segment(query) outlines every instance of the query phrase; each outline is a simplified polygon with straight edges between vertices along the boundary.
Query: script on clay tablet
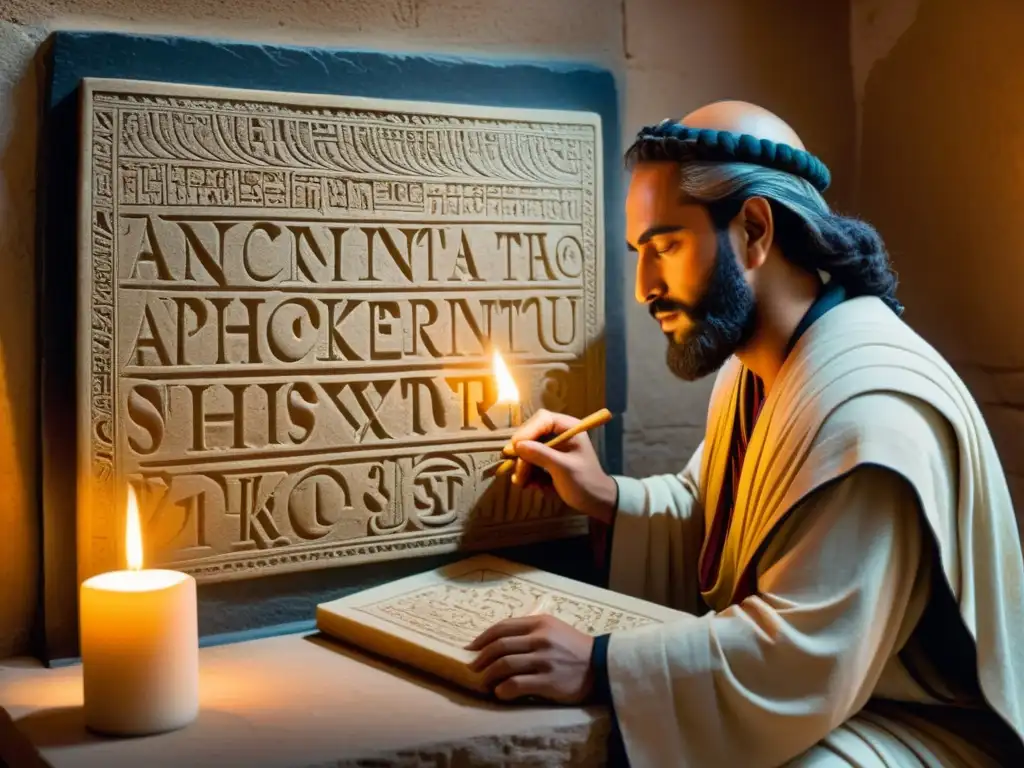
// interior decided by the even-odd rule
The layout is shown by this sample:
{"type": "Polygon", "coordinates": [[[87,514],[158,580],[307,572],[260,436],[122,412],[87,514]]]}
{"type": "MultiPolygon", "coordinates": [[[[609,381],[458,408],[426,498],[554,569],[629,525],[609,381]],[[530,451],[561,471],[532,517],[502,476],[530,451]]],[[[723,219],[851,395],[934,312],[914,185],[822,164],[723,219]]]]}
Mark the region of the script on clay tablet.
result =
{"type": "Polygon", "coordinates": [[[591,114],[238,90],[131,81],[85,80],[82,87],[78,373],[79,461],[78,528],[80,576],[123,566],[126,484],[132,484],[141,503],[147,566],[171,566],[209,581],[446,552],[461,547],[511,545],[581,533],[586,523],[559,503],[491,476],[501,449],[520,421],[541,407],[583,416],[604,406],[602,169],[599,117],[591,114]],[[505,360],[520,390],[521,409],[499,403],[492,362],[494,350],[505,360]]]}
{"type": "Polygon", "coordinates": [[[429,572],[410,576],[317,606],[317,628],[327,635],[481,693],[487,693],[480,674],[472,672],[468,666],[477,653],[464,647],[490,626],[505,619],[536,614],[549,614],[591,635],[667,622],[686,616],[678,611],[489,555],[478,555],[429,572]]]}

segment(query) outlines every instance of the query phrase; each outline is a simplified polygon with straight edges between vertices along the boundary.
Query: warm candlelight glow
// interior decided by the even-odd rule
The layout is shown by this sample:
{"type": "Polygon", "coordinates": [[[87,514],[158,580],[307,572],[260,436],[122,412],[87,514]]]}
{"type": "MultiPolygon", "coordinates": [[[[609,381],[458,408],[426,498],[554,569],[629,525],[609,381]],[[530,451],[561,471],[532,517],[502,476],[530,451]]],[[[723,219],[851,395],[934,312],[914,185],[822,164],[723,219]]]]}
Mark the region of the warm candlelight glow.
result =
{"type": "Polygon", "coordinates": [[[134,571],[141,570],[143,563],[143,553],[139,512],[137,499],[133,488],[129,485],[128,492],[126,529],[126,554],[128,569],[134,571]]]}
{"type": "Polygon", "coordinates": [[[84,718],[87,729],[108,735],[133,736],[159,733],[179,728],[193,721],[199,710],[198,635],[196,581],[191,575],[169,569],[143,568],[143,548],[139,504],[134,488],[127,487],[125,538],[127,568],[93,575],[81,584],[79,599],[79,627],[83,677],[84,718]]]}
{"type": "Polygon", "coordinates": [[[493,354],[493,359],[494,375],[496,379],[498,388],[497,399],[496,404],[514,404],[519,402],[519,394],[517,386],[499,351],[495,350],[493,354]]]}

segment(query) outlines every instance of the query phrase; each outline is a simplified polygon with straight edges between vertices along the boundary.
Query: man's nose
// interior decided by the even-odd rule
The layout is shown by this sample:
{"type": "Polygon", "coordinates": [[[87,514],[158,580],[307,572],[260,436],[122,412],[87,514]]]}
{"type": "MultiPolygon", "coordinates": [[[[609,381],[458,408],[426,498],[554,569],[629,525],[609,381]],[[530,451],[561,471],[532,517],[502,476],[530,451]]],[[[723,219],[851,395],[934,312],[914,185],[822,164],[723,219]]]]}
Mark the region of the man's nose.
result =
{"type": "Polygon", "coordinates": [[[666,289],[662,279],[659,261],[656,254],[648,255],[649,249],[645,248],[640,251],[637,258],[635,289],[635,298],[639,304],[648,304],[664,295],[666,289]]]}

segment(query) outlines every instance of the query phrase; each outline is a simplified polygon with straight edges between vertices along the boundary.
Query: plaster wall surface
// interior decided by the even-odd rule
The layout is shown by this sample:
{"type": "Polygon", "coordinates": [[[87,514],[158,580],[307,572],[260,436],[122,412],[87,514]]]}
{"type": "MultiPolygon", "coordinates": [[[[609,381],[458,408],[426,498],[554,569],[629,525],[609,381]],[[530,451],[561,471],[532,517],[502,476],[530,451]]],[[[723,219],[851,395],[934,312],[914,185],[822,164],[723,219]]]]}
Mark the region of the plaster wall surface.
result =
{"type": "Polygon", "coordinates": [[[950,360],[979,402],[1001,458],[1017,507],[1024,503],[1024,331],[1020,321],[1020,289],[1024,276],[1018,233],[1019,212],[1024,202],[1024,106],[1017,95],[1023,82],[1024,55],[1017,37],[1024,24],[1024,6],[1012,0],[980,0],[969,5],[951,0],[853,0],[851,18],[851,51],[855,66],[860,112],[860,176],[856,199],[861,213],[881,230],[898,272],[907,321],[950,360]]]}

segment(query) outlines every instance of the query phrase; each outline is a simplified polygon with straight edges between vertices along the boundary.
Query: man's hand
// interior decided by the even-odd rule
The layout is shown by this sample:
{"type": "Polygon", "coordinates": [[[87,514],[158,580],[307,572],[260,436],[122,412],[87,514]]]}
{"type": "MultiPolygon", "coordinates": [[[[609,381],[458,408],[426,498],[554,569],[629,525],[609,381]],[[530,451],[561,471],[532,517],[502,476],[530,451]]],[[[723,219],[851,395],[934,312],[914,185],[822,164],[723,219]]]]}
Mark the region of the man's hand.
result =
{"type": "Polygon", "coordinates": [[[555,490],[563,501],[572,508],[605,523],[611,521],[617,491],[614,480],[603,471],[587,433],[580,434],[556,448],[549,448],[537,440],[559,434],[577,424],[579,420],[570,416],[541,410],[536,413],[516,431],[510,442],[518,457],[512,479],[513,483],[526,486],[530,484],[532,465],[542,468],[550,477],[555,490]]]}
{"type": "Polygon", "coordinates": [[[477,637],[466,649],[481,651],[470,667],[475,672],[484,672],[485,681],[499,699],[509,700],[530,696],[540,697],[557,703],[570,704],[582,703],[591,695],[593,684],[590,659],[594,641],[592,637],[549,615],[536,615],[505,620],[496,624],[477,637]]]}

